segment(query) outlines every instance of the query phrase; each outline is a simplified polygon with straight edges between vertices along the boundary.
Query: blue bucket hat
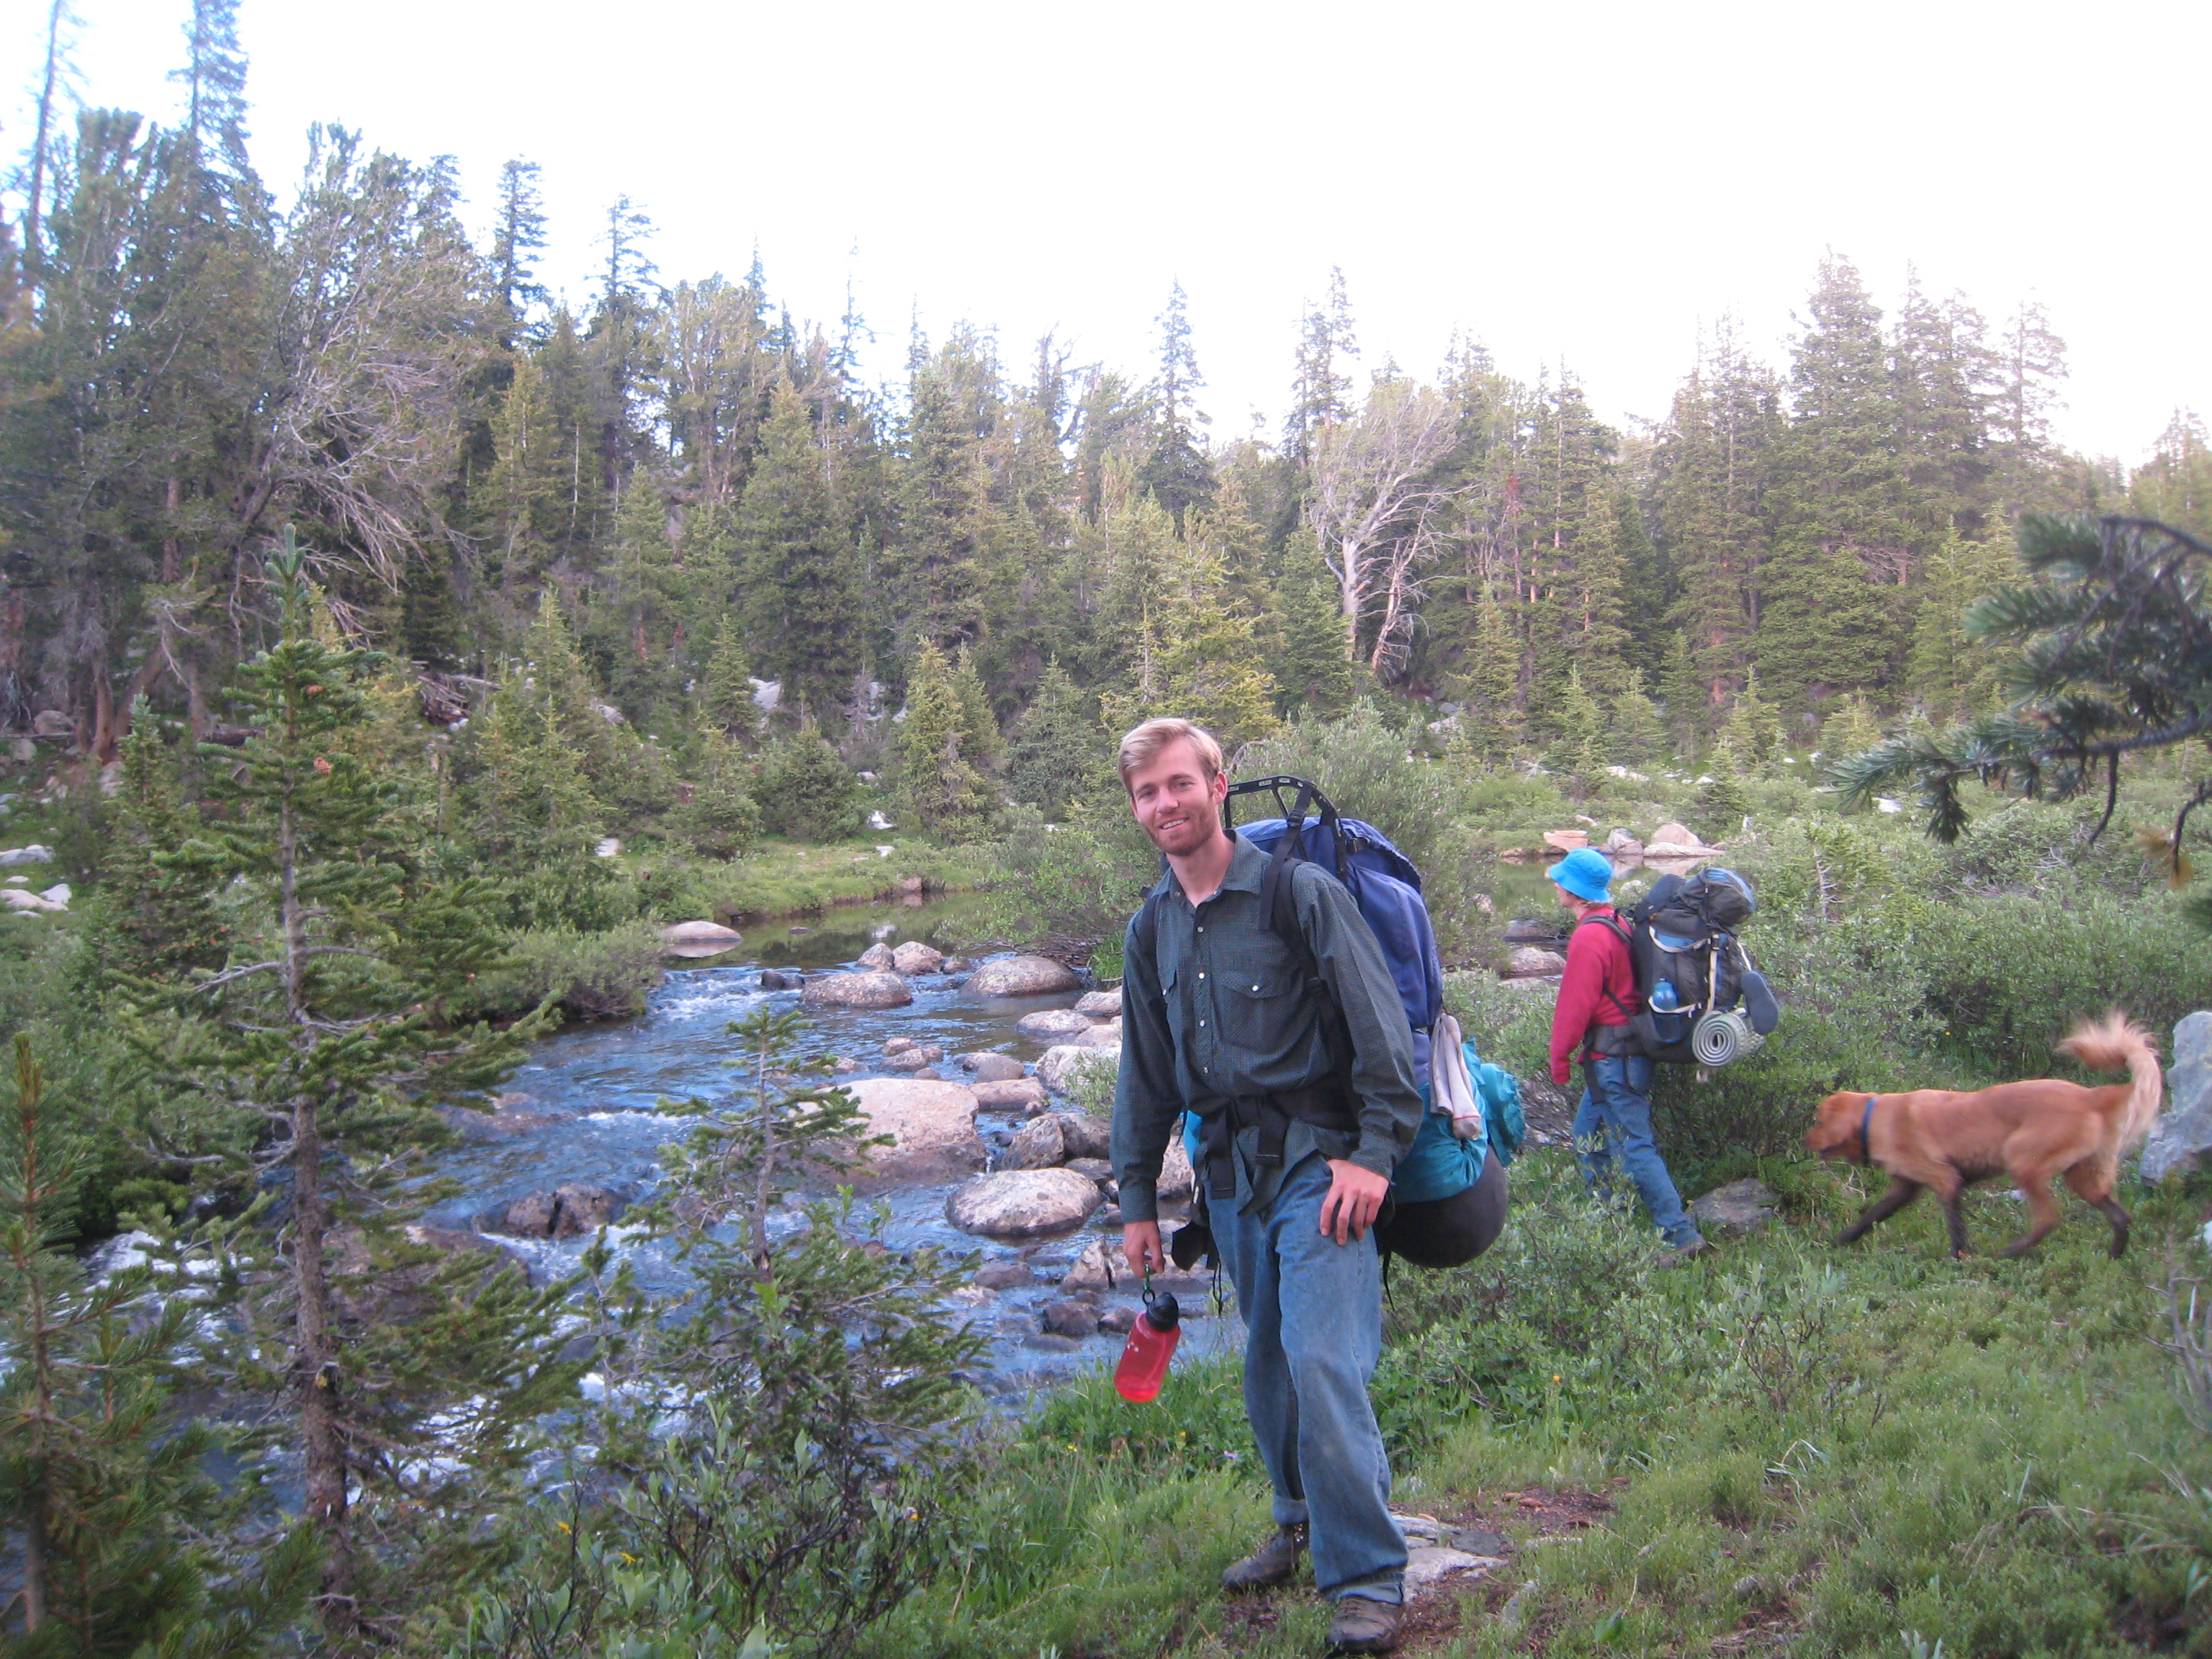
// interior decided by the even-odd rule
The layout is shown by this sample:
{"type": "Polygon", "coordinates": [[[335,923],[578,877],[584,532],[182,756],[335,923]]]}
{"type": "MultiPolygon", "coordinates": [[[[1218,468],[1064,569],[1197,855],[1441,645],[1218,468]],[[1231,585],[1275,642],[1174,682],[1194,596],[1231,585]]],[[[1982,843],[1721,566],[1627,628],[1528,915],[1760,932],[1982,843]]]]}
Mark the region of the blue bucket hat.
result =
{"type": "Polygon", "coordinates": [[[1610,860],[1599,850],[1587,847],[1575,850],[1552,866],[1547,872],[1550,879],[1571,894],[1587,902],[1602,902],[1607,900],[1614,871],[1610,860]]]}

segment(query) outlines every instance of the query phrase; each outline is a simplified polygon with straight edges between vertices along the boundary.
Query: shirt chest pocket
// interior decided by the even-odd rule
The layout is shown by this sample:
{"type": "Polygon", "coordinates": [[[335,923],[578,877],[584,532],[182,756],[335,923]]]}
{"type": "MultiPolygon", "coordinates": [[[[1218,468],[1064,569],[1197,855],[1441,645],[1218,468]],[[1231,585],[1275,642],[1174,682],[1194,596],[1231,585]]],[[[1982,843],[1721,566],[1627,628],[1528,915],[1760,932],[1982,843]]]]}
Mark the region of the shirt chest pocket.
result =
{"type": "Polygon", "coordinates": [[[1287,1048],[1302,1022],[1299,996],[1304,975],[1292,968],[1231,965],[1220,969],[1216,1000],[1224,1041],[1249,1051],[1271,1055],[1287,1048]]]}

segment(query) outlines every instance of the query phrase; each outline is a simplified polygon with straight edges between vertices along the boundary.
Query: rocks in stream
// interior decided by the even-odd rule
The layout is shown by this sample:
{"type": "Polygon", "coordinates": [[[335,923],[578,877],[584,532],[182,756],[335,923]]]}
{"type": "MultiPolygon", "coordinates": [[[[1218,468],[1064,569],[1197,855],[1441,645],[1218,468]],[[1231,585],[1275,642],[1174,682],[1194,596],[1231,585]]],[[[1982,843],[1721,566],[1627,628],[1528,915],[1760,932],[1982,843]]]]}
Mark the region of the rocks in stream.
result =
{"type": "Polygon", "coordinates": [[[743,933],[710,921],[688,921],[670,925],[661,931],[665,954],[684,959],[697,959],[722,955],[744,943],[743,933]]]}
{"type": "Polygon", "coordinates": [[[945,960],[941,953],[928,945],[917,941],[908,941],[898,945],[893,953],[893,967],[902,976],[940,972],[945,960]]]}
{"type": "Polygon", "coordinates": [[[1080,988],[1080,981],[1074,972],[1063,964],[1043,957],[1023,954],[984,963],[972,972],[963,988],[971,996],[986,999],[1024,997],[1057,994],[1080,988]]]}
{"type": "Polygon", "coordinates": [[[760,989],[769,990],[800,989],[805,983],[803,975],[796,971],[787,972],[770,969],[762,970],[759,976],[760,989]]]}
{"type": "Polygon", "coordinates": [[[943,1058],[944,1051],[935,1045],[913,1048],[886,1059],[886,1065],[896,1071],[919,1073],[933,1066],[936,1062],[943,1058]]]}
{"type": "Polygon", "coordinates": [[[1062,1114],[1046,1114],[1024,1124],[1017,1132],[1000,1163],[1002,1169],[1018,1170],[1054,1168],[1066,1163],[1068,1157],[1064,1135],[1062,1114]]]}
{"type": "Polygon", "coordinates": [[[979,1083],[974,1086],[979,1110],[1033,1116],[1044,1109],[1048,1097],[1043,1085],[1031,1077],[1018,1076],[979,1083]]]}
{"type": "Polygon", "coordinates": [[[550,1191],[535,1191],[511,1202],[498,1218],[498,1230],[517,1237],[561,1240],[595,1231],[618,1219],[626,1201],[611,1188],[587,1183],[565,1183],[550,1191]]]}
{"type": "Polygon", "coordinates": [[[1041,1322],[1044,1332],[1080,1340],[1098,1333],[1101,1310],[1097,1303],[1080,1297],[1067,1297],[1050,1303],[1042,1310],[1041,1322]]]}
{"type": "Polygon", "coordinates": [[[1037,1063],[1036,1076],[1052,1094],[1069,1095],[1080,1078],[1100,1073],[1109,1079],[1118,1071],[1119,1048],[1090,1048],[1066,1043],[1049,1048],[1037,1063]]]}
{"type": "Polygon", "coordinates": [[[1095,1019],[1118,1019],[1122,1011],[1122,991],[1119,987],[1112,989],[1086,993],[1073,1006],[1074,1012],[1095,1019]]]}
{"type": "Polygon", "coordinates": [[[1027,1287],[1036,1283],[1036,1275],[1026,1261],[1018,1259],[987,1263],[975,1274],[975,1284],[987,1290],[1000,1291],[1027,1287]]]}
{"type": "Polygon", "coordinates": [[[1094,1022],[1087,1016],[1073,1009],[1040,1010],[1023,1016],[1016,1023],[1016,1030],[1025,1036],[1048,1043],[1075,1040],[1091,1030],[1094,1022]]]}
{"type": "Polygon", "coordinates": [[[981,1084],[995,1083],[1024,1078],[1026,1074],[1021,1063],[1010,1055],[998,1053],[981,1053],[961,1056],[959,1063],[981,1084]]]}
{"type": "Polygon", "coordinates": [[[803,1006],[880,1009],[911,1004],[914,995],[904,980],[894,972],[830,973],[806,981],[800,995],[803,1006]]]}
{"type": "Polygon", "coordinates": [[[945,1207],[948,1222],[960,1231],[988,1237],[1011,1238],[1030,1237],[1066,1231],[1079,1226],[1099,1208],[1103,1198],[1097,1182],[1066,1168],[1002,1172],[976,1176],[952,1192],[945,1207]]]}
{"type": "Polygon", "coordinates": [[[986,1152],[975,1129],[975,1093],[962,1085],[935,1079],[872,1078],[847,1085],[868,1120],[868,1133],[892,1135],[891,1146],[870,1148],[871,1186],[951,1181],[985,1167],[986,1152]]]}
{"type": "Polygon", "coordinates": [[[1075,1045],[1081,1048],[1119,1049],[1123,1036],[1121,1023],[1118,1018],[1092,1026],[1075,1037],[1075,1045]]]}
{"type": "Polygon", "coordinates": [[[883,972],[894,971],[895,956],[890,945],[881,941],[870,945],[856,960],[856,966],[860,969],[872,972],[883,972]]]}

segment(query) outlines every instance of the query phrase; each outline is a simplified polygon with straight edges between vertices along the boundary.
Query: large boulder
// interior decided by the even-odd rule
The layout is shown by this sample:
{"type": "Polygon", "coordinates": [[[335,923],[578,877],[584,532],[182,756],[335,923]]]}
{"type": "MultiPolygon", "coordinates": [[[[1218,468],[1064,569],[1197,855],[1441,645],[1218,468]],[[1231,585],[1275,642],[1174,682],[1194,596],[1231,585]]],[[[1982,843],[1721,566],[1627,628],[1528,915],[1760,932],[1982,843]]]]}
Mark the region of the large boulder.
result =
{"type": "Polygon", "coordinates": [[[617,1219],[625,1204],[620,1195],[605,1187],[585,1183],[564,1183],[551,1191],[535,1191],[511,1202],[505,1210],[501,1230],[514,1236],[547,1239],[561,1239],[597,1231],[617,1219]]]}
{"type": "Polygon", "coordinates": [[[664,947],[667,954],[689,960],[722,955],[744,943],[744,936],[737,931],[710,921],[690,921],[672,924],[663,929],[664,947]]]}
{"type": "Polygon", "coordinates": [[[1076,1046],[1089,1048],[1103,1048],[1118,1049],[1122,1041],[1122,1023],[1117,1018],[1101,1023],[1078,1035],[1074,1039],[1076,1046]]]}
{"type": "Polygon", "coordinates": [[[1553,830],[1543,832],[1541,838],[1546,844],[1564,852],[1570,852],[1585,848],[1589,844],[1587,830],[1553,830]]]}
{"type": "Polygon", "coordinates": [[[1109,1120],[1077,1113],[1060,1113],[1054,1115],[1060,1121],[1063,1142],[1068,1158],[1110,1157],[1111,1123],[1109,1120]]]}
{"type": "Polygon", "coordinates": [[[944,960],[942,954],[932,946],[918,941],[907,941],[897,945],[893,954],[893,966],[899,974],[908,975],[936,973],[942,970],[944,960]]]}
{"type": "Polygon", "coordinates": [[[870,1148],[872,1186],[953,1180],[984,1167],[988,1157],[973,1125],[977,1100],[974,1091],[958,1084],[933,1079],[875,1078],[846,1085],[868,1120],[868,1134],[891,1134],[892,1145],[870,1148]]]}
{"type": "Polygon", "coordinates": [[[891,971],[828,974],[806,981],[801,994],[801,1004],[807,1006],[877,1009],[908,1005],[913,1000],[913,993],[901,976],[891,971]]]}
{"type": "Polygon", "coordinates": [[[963,1055],[960,1064],[980,1083],[993,1083],[1023,1079],[1026,1074],[1020,1061],[1007,1054],[992,1052],[963,1055]]]}
{"type": "Polygon", "coordinates": [[[1023,954],[984,963],[974,970],[963,988],[969,995],[978,998],[1012,998],[1052,994],[1080,989],[1080,981],[1074,972],[1063,964],[1046,957],[1023,954]]]}
{"type": "Polygon", "coordinates": [[[1565,957],[1557,952],[1532,946],[1518,946],[1509,952],[1504,972],[1508,978],[1531,979],[1563,975],[1566,965],[1565,957]]]}
{"type": "Polygon", "coordinates": [[[1079,1079],[1098,1073],[1110,1077],[1118,1071],[1120,1048],[1100,1048],[1066,1044],[1049,1048],[1036,1064],[1036,1077],[1051,1092],[1064,1096],[1071,1093],[1079,1079]]]}
{"type": "Polygon", "coordinates": [[[1052,1009],[1035,1012],[1021,1017],[1016,1023],[1016,1030],[1027,1037],[1048,1043],[1077,1040],[1092,1030],[1094,1023],[1089,1017],[1073,1009],[1052,1009]]]}
{"type": "Polygon", "coordinates": [[[1024,1124],[1014,1134],[1000,1163],[1001,1169],[1024,1170],[1058,1167],[1066,1162],[1068,1157],[1062,1130],[1063,1115],[1048,1114],[1024,1124]]]}
{"type": "Polygon", "coordinates": [[[1117,1018],[1122,1012],[1122,989],[1118,988],[1087,993],[1075,1003],[1074,1012],[1096,1018],[1105,1019],[1117,1018]]]}
{"type": "Polygon", "coordinates": [[[1065,1168],[1004,1172],[979,1175],[957,1188],[947,1200],[945,1212],[949,1223],[963,1231],[994,1237],[1030,1237],[1066,1231],[1085,1222],[1103,1200],[1097,1182],[1065,1168]]]}
{"type": "Polygon", "coordinates": [[[1032,1078],[1023,1076],[976,1083],[974,1090],[980,1110],[999,1113],[1032,1115],[1044,1109],[1048,1097],[1043,1085],[1032,1078]]]}
{"type": "Polygon", "coordinates": [[[2200,1011],[2187,1015],[2175,1026],[2172,1065],[2166,1075],[2172,1106],[2154,1121],[2141,1158],[2140,1173],[2145,1182],[2159,1182],[2172,1170],[2194,1171],[2212,1151],[2212,1012],[2200,1011]]]}
{"type": "Polygon", "coordinates": [[[895,970],[895,953],[889,945],[879,941],[870,945],[856,960],[856,966],[861,970],[878,973],[895,970]]]}
{"type": "Polygon", "coordinates": [[[1777,1194],[1756,1179],[1744,1178],[1726,1184],[1703,1195],[1688,1206],[1690,1214],[1698,1224],[1702,1236],[1726,1240],[1741,1237],[1766,1224],[1777,1215],[1777,1194]]]}

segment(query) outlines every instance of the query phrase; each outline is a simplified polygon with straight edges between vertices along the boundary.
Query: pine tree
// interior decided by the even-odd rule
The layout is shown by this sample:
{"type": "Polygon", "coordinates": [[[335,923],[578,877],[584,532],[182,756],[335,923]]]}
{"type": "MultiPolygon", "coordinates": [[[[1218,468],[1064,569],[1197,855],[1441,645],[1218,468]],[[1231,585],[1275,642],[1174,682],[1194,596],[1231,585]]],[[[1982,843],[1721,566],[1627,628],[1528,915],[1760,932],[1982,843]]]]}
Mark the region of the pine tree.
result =
{"type": "Polygon", "coordinates": [[[979,831],[990,810],[988,785],[968,750],[967,720],[951,665],[935,644],[924,643],[908,669],[906,710],[897,736],[904,789],[910,810],[924,828],[955,840],[979,831]]]}
{"type": "Polygon", "coordinates": [[[951,685],[959,709],[962,750],[979,769],[987,771],[995,768],[1001,752],[1001,736],[975,664],[972,648],[963,646],[958,653],[951,685]]]}
{"type": "Polygon", "coordinates": [[[1607,716],[1584,685],[1579,664],[1570,665],[1553,717],[1558,738],[1551,753],[1555,765],[1584,781],[1593,780],[1601,772],[1610,749],[1607,716]]]}
{"type": "Polygon", "coordinates": [[[20,1547],[20,1602],[26,1651],[125,1656],[187,1632],[252,1619],[260,1632],[253,1649],[276,1647],[313,1584],[313,1537],[301,1528],[264,1552],[258,1572],[231,1576],[216,1546],[235,1516],[209,1469],[218,1452],[246,1450],[241,1435],[218,1436],[204,1421],[178,1419],[199,1311],[187,1296],[161,1297],[147,1266],[126,1267],[94,1285],[68,1248],[82,1171],[70,1140],[44,1097],[43,1077],[27,1035],[15,1036],[15,1097],[0,1114],[0,1334],[10,1362],[0,1390],[0,1513],[20,1547]]]}
{"type": "Polygon", "coordinates": [[[1083,696],[1055,659],[1048,664],[1033,698],[1013,730],[1006,783],[1011,796],[1035,806],[1053,820],[1066,817],[1072,804],[1100,796],[1112,779],[1097,721],[1085,712],[1083,696]]]}
{"type": "Polygon", "coordinates": [[[1902,423],[1877,310],[1849,262],[1832,256],[1824,261],[1809,307],[1810,324],[1798,342],[1791,374],[1792,417],[1778,464],[1773,548],[1759,578],[1762,606],[1757,643],[1757,659],[1770,684],[1786,703],[1798,705],[1812,687],[1877,685],[1887,671],[1886,605],[1875,585],[1885,574],[1909,568],[1909,538],[1898,454],[1902,423]]]}
{"type": "MultiPolygon", "coordinates": [[[[1905,689],[1929,709],[1945,715],[1963,717],[1992,709],[1998,701],[1997,654],[1968,639],[1965,615],[1972,603],[2018,573],[2016,562],[2005,550],[1948,535],[1927,566],[1913,619],[1905,674],[1905,689]]],[[[1872,746],[1875,738],[1847,752],[1872,746]]]]}
{"type": "Polygon", "coordinates": [[[758,792],[764,828],[797,840],[818,842],[840,840],[857,833],[861,826],[860,783],[852,769],[812,726],[804,726],[766,748],[761,760],[758,792]]]}
{"type": "Polygon", "coordinates": [[[749,787],[748,769],[742,752],[723,735],[710,731],[704,742],[690,799],[675,813],[674,826],[678,834],[706,856],[725,859],[738,857],[751,848],[761,829],[762,815],[749,787]]]}
{"type": "Polygon", "coordinates": [[[221,966],[232,938],[205,884],[161,860],[198,834],[200,815],[180,794],[175,768],[149,707],[143,698],[132,710],[131,729],[118,747],[122,772],[112,805],[114,821],[102,862],[100,919],[89,939],[101,981],[173,979],[221,966]]]}
{"type": "Polygon", "coordinates": [[[1189,509],[1211,504],[1217,488],[1212,465],[1197,441],[1195,428],[1209,419],[1194,404],[1194,394],[1205,383],[1195,357],[1184,293],[1178,281],[1173,284],[1168,305],[1157,321],[1161,334],[1160,373],[1154,387],[1160,415],[1158,439],[1139,476],[1141,487],[1170,515],[1180,533],[1189,509]]]}
{"type": "Polygon", "coordinates": [[[1820,746],[1822,763],[1830,763],[1860,755],[1881,742],[1882,731],[1869,710],[1863,697],[1855,694],[1838,698],[1820,728],[1820,746]]]}
{"type": "Polygon", "coordinates": [[[1521,739],[1522,725],[1519,701],[1521,652],[1490,584],[1481,586],[1475,606],[1474,639],[1468,654],[1467,711],[1464,718],[1474,748],[1486,760],[1498,761],[1514,750],[1521,739]]]}
{"type": "Polygon", "coordinates": [[[854,591],[850,536],[840,522],[805,404],[788,381],[776,386],[764,435],[765,447],[746,486],[737,519],[738,540],[744,551],[745,599],[757,672],[781,684],[781,705],[820,720],[839,707],[860,659],[860,605],[854,591]]]}
{"type": "Polygon", "coordinates": [[[1625,690],[1613,703],[1607,738],[1613,762],[1634,771],[1654,768],[1666,757],[1669,748],[1668,734],[1659,709],[1644,690],[1644,678],[1641,669],[1632,669],[1625,690]]]}
{"type": "Polygon", "coordinates": [[[532,1423],[570,1396],[580,1368],[551,1358],[559,1289],[532,1292],[520,1272],[455,1257],[440,1267],[401,1231],[417,1209],[404,1190],[420,1151],[446,1139],[436,1107],[495,1086],[522,1057],[544,1021],[527,1018],[502,1033],[443,1018],[475,975],[501,959],[495,886],[480,878],[435,878],[405,838],[390,787],[355,748],[374,712],[359,684],[375,659],[333,641],[289,529],[268,567],[284,607],[281,635],[240,672],[240,697],[253,735],[241,750],[208,748],[228,814],[171,859],[210,887],[238,883],[258,910],[270,954],[198,981],[149,1009],[133,1028],[145,1059],[171,1084],[236,1104],[263,1129],[258,1164],[288,1178],[289,1206],[263,1261],[238,1270],[246,1336],[233,1356],[235,1385],[276,1392],[295,1414],[304,1513],[323,1553],[319,1604],[332,1639],[343,1642],[375,1617],[408,1565],[435,1575],[491,1547],[468,1522],[520,1468],[532,1423]],[[395,1268],[414,1271],[424,1310],[404,1325],[361,1318],[364,1299],[386,1293],[395,1268]],[[416,1552],[394,1546],[420,1528],[416,1552]],[[380,1543],[361,1548],[363,1521],[380,1543]]]}
{"type": "Polygon", "coordinates": [[[726,614],[716,631],[713,653],[696,691],[700,719],[708,728],[743,742],[750,741],[759,731],[759,713],[741,635],[734,622],[726,614]]]}
{"type": "Polygon", "coordinates": [[[538,282],[530,260],[546,247],[546,221],[539,185],[540,164],[515,158],[502,163],[498,190],[496,215],[489,251],[493,283],[507,324],[507,341],[510,343],[529,305],[545,302],[548,290],[538,282]]]}
{"type": "Polygon", "coordinates": [[[1289,537],[1281,554],[1282,574],[1275,588],[1275,629],[1282,646],[1266,663],[1277,681],[1276,708],[1285,718],[1302,713],[1321,719],[1333,718],[1349,708],[1357,694],[1358,678],[1346,654],[1338,590],[1322,561],[1311,529],[1302,526],[1289,537]]]}
{"type": "Polygon", "coordinates": [[[1669,635],[1665,662],[1659,684],[1660,701],[1664,704],[1666,723],[1677,754],[1693,754],[1701,749],[1709,733],[1708,710],[1705,685],[1692,659],[1685,635],[1678,631],[1669,635]]]}
{"type": "Polygon", "coordinates": [[[562,431],[546,376],[535,358],[526,356],[515,359],[512,379],[491,421],[494,463],[477,496],[487,533],[485,573],[516,597],[537,581],[564,535],[573,532],[572,433],[562,431]]]}

